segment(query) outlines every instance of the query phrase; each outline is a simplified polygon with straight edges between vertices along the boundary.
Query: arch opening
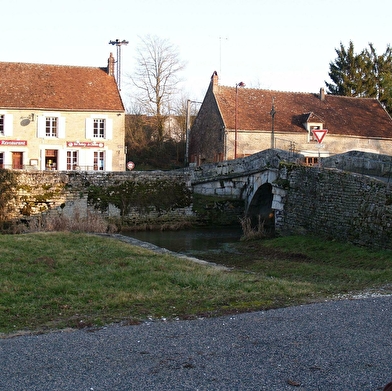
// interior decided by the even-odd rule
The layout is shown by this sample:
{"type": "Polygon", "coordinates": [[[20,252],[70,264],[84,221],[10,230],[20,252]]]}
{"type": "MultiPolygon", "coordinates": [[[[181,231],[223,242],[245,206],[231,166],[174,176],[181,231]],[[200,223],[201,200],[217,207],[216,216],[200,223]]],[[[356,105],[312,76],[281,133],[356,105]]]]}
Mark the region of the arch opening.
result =
{"type": "Polygon", "coordinates": [[[254,195],[248,207],[247,213],[247,217],[250,219],[252,228],[262,226],[266,232],[273,232],[275,228],[275,218],[274,211],[272,207],[273,196],[271,183],[265,183],[260,186],[254,195]]]}

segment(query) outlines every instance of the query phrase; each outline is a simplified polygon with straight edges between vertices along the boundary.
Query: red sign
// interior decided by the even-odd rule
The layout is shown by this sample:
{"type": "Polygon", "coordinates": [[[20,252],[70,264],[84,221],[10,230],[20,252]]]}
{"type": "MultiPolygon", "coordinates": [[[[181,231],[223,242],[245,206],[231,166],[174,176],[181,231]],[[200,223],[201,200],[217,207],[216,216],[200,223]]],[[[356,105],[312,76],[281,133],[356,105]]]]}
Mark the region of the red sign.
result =
{"type": "Polygon", "coordinates": [[[92,148],[102,148],[104,147],[104,143],[100,142],[94,142],[96,141],[90,142],[85,142],[73,141],[71,142],[67,142],[67,147],[73,147],[92,148]]]}
{"type": "Polygon", "coordinates": [[[318,143],[322,143],[323,140],[328,131],[327,129],[315,129],[311,131],[316,139],[317,139],[318,143]]]}
{"type": "Polygon", "coordinates": [[[27,141],[25,140],[0,140],[0,145],[5,146],[27,146],[27,141]]]}
{"type": "Polygon", "coordinates": [[[130,170],[132,170],[135,166],[135,164],[131,161],[130,160],[127,164],[127,168],[130,170]]]}

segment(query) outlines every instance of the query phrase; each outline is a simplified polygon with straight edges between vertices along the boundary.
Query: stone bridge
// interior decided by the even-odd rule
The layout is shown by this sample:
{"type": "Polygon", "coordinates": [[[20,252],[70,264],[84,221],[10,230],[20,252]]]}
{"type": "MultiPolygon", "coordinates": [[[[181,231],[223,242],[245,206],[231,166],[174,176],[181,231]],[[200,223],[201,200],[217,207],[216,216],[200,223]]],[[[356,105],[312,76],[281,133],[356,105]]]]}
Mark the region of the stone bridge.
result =
{"type": "Polygon", "coordinates": [[[288,152],[281,150],[273,150],[269,149],[258,153],[245,158],[221,162],[214,164],[208,164],[197,167],[191,172],[191,185],[194,193],[209,196],[214,196],[240,200],[244,201],[244,214],[253,217],[260,216],[265,221],[275,225],[273,220],[275,215],[274,211],[280,211],[284,209],[282,194],[285,194],[285,190],[280,187],[278,183],[283,183],[287,180],[286,175],[285,165],[298,164],[302,162],[304,158],[303,155],[288,152]]]}
{"type": "Polygon", "coordinates": [[[236,222],[245,215],[251,216],[253,224],[260,219],[268,226],[282,233],[319,233],[325,236],[334,237],[365,245],[392,248],[392,194],[390,184],[392,176],[392,157],[358,152],[353,152],[322,159],[322,167],[307,167],[303,165],[304,155],[274,149],[263,151],[245,158],[169,171],[139,172],[135,171],[117,172],[19,172],[11,218],[15,219],[26,218],[42,213],[58,213],[70,215],[76,210],[83,214],[92,207],[97,208],[110,218],[120,218],[128,224],[136,224],[198,219],[213,221],[216,216],[227,216],[236,222]],[[204,212],[209,209],[213,212],[206,218],[204,212]]]}
{"type": "Polygon", "coordinates": [[[279,232],[320,233],[326,236],[339,238],[363,245],[387,248],[392,248],[392,194],[390,184],[392,177],[392,157],[355,151],[323,159],[320,166],[314,167],[303,166],[304,156],[280,150],[266,150],[257,154],[244,158],[196,167],[191,175],[191,182],[194,193],[242,200],[244,204],[244,213],[252,218],[253,223],[257,222],[258,215],[267,226],[272,226],[279,232]]]}

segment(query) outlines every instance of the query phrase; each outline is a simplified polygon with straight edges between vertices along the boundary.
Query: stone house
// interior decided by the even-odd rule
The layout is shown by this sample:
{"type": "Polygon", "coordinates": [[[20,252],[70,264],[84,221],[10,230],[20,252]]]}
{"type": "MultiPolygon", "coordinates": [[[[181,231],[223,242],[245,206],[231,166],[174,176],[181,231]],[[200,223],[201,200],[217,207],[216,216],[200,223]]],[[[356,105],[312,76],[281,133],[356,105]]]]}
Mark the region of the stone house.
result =
{"type": "Polygon", "coordinates": [[[234,87],[220,86],[218,82],[218,74],[214,72],[201,107],[191,129],[189,139],[189,162],[197,164],[215,162],[243,157],[271,148],[287,150],[303,154],[307,163],[311,165],[317,162],[319,157],[326,157],[353,150],[388,155],[392,155],[392,119],[377,99],[344,97],[325,94],[322,88],[319,93],[301,93],[242,88],[243,82],[234,87]]]}
{"type": "Polygon", "coordinates": [[[125,109],[114,76],[114,59],[111,53],[106,68],[0,62],[0,168],[40,170],[84,170],[121,171],[125,170],[124,136],[125,126],[125,109]]]}

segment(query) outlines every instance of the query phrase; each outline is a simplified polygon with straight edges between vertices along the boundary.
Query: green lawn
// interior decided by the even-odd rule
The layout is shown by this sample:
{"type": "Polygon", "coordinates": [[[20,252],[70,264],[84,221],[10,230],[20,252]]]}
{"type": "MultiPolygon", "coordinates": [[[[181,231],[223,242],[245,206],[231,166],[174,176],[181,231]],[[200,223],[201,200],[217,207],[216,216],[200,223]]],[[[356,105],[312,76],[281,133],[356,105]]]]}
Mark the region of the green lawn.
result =
{"type": "Polygon", "coordinates": [[[69,327],[98,326],[112,322],[136,323],[149,318],[189,318],[272,308],[319,300],[335,294],[372,288],[390,288],[392,280],[392,251],[372,251],[336,242],[318,241],[308,237],[290,237],[237,243],[231,252],[224,255],[225,263],[233,269],[228,271],[149,251],[111,238],[80,233],[64,233],[37,233],[17,235],[0,235],[0,332],[39,331],[69,327]]]}

